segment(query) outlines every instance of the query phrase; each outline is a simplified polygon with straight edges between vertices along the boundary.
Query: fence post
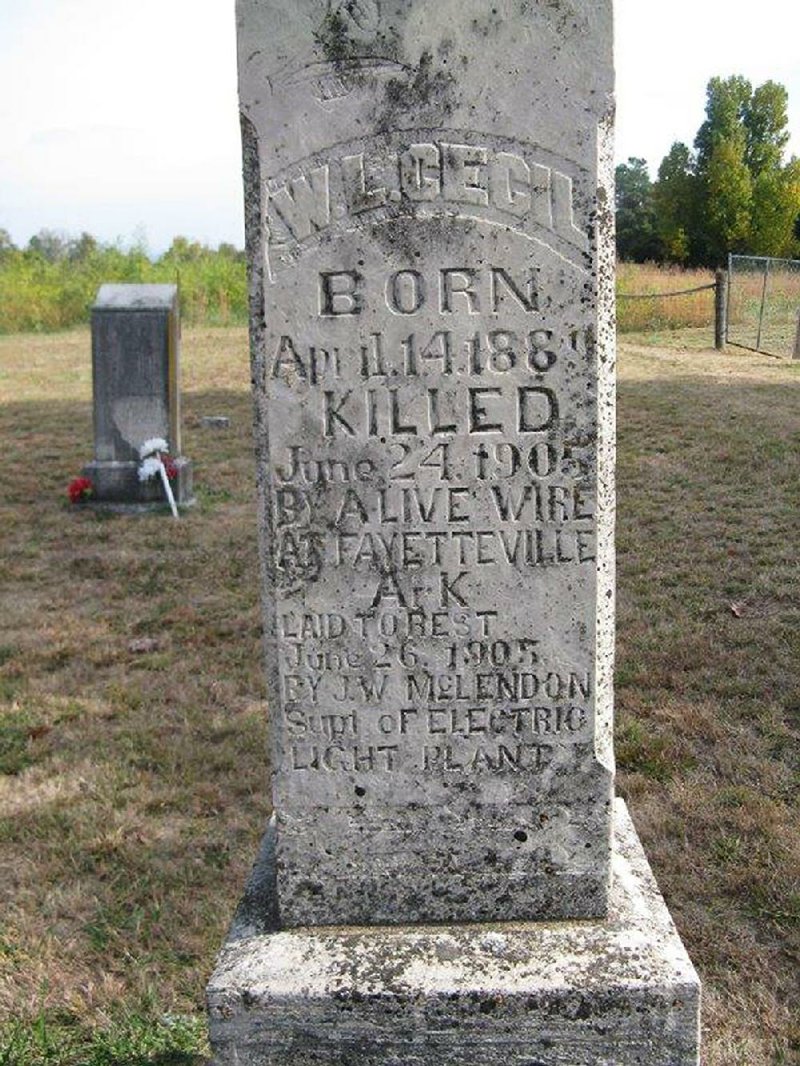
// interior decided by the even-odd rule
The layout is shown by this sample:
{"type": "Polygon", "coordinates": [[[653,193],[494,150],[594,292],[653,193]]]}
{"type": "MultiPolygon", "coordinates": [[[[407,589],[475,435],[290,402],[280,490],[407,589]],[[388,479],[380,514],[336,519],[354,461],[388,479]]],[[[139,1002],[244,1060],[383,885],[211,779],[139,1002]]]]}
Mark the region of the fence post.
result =
{"type": "Polygon", "coordinates": [[[725,346],[727,331],[727,279],[725,270],[718,269],[716,273],[715,290],[715,348],[720,351],[724,350],[725,346]]]}
{"type": "Polygon", "coordinates": [[[797,324],[793,355],[793,360],[800,360],[800,311],[798,311],[797,320],[797,324]]]}
{"type": "Polygon", "coordinates": [[[771,260],[765,257],[764,261],[765,265],[759,318],[756,345],[756,349],[761,351],[763,327],[766,305],[766,300],[771,260]]]}

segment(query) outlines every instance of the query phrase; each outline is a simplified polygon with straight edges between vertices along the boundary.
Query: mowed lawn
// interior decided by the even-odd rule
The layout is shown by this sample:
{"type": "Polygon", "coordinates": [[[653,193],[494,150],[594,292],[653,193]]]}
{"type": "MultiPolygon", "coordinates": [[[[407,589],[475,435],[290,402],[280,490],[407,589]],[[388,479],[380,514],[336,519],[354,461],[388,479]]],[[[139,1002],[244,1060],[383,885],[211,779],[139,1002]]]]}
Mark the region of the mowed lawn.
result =
{"type": "MultiPolygon", "coordinates": [[[[266,704],[260,654],[259,588],[246,336],[244,329],[191,329],[183,335],[184,450],[195,462],[199,505],[177,523],[167,516],[118,517],[69,508],[64,489],[92,454],[89,331],[81,329],[54,335],[0,337],[0,420],[3,454],[0,644],[0,899],[0,1066],[114,1066],[199,1064],[205,1060],[203,990],[267,818],[266,704]],[[229,416],[230,429],[203,428],[204,415],[229,416]]],[[[619,410],[617,747],[619,792],[626,797],[662,890],[704,982],[705,1064],[759,1066],[800,1061],[800,366],[745,353],[717,355],[696,332],[657,347],[642,337],[626,337],[620,352],[619,410]]]]}

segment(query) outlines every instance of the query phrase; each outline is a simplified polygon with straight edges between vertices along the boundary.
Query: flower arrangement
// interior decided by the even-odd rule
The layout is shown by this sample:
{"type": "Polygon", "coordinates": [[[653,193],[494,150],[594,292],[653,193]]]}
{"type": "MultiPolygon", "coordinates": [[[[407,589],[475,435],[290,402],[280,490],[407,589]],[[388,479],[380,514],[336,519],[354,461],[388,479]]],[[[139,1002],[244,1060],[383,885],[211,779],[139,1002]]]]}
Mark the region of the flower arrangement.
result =
{"type": "Polygon", "coordinates": [[[139,448],[140,457],[142,461],[138,470],[139,481],[146,481],[155,476],[159,476],[173,515],[177,520],[179,515],[170,481],[178,477],[178,467],[168,454],[169,448],[167,441],[161,438],[153,438],[145,441],[139,448]]]}
{"type": "Polygon", "coordinates": [[[73,479],[69,484],[67,488],[67,493],[71,504],[78,504],[92,497],[94,490],[94,486],[91,479],[82,476],[73,479]]]}

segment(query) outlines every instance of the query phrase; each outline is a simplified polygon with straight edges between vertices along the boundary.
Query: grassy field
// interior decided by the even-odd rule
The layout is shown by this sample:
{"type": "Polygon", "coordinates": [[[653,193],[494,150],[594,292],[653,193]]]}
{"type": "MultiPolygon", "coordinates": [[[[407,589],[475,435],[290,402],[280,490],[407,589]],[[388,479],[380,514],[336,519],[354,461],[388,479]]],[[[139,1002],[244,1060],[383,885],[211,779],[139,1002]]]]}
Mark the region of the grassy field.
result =
{"type": "Polygon", "coordinates": [[[681,330],[687,328],[710,328],[713,344],[714,314],[714,290],[687,292],[714,283],[714,271],[647,264],[619,263],[616,274],[618,327],[621,333],[631,333],[681,330]],[[682,295],[666,297],[665,293],[682,293],[682,295]],[[653,297],[645,299],[637,298],[645,295],[653,297]]]}
{"type": "MultiPolygon", "coordinates": [[[[0,337],[0,387],[5,479],[0,508],[4,608],[0,620],[0,897],[5,900],[0,955],[0,1066],[198,1066],[205,1058],[202,992],[267,817],[266,709],[261,664],[248,367],[244,329],[187,329],[183,341],[185,452],[195,460],[199,504],[177,524],[167,517],[122,518],[69,509],[64,488],[91,454],[89,332],[81,329],[53,335],[0,337]],[[204,429],[202,415],[228,415],[230,430],[204,429]]],[[[709,352],[710,331],[699,329],[650,338],[632,334],[621,350],[619,433],[618,779],[677,924],[705,983],[705,1066],[775,1066],[800,1062],[800,616],[798,562],[800,367],[745,353],[709,352]]]]}

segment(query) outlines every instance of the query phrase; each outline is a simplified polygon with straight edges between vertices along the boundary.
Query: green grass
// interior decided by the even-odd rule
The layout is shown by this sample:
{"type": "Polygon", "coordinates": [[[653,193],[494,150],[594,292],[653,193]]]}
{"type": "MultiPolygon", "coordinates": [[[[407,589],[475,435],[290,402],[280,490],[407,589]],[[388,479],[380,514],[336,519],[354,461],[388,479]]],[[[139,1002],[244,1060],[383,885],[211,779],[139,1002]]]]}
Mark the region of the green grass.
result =
{"type": "Polygon", "coordinates": [[[0,1026],[0,1066],[72,1066],[79,1063],[83,1066],[199,1066],[207,1061],[207,1045],[202,1018],[161,1015],[130,1014],[111,1019],[103,1028],[88,1031],[78,1018],[65,1013],[41,1014],[28,1023],[12,1022],[0,1026]]]}
{"type": "Polygon", "coordinates": [[[708,285],[715,281],[713,272],[701,269],[688,270],[671,266],[649,264],[619,263],[617,270],[617,321],[620,334],[645,333],[650,335],[694,328],[705,335],[705,345],[713,344],[714,324],[714,290],[690,293],[685,291],[708,285]],[[662,296],[669,293],[682,293],[674,296],[662,296]],[[648,299],[636,298],[648,294],[648,299]]]}
{"type": "MultiPolygon", "coordinates": [[[[195,461],[199,504],[177,523],[158,515],[134,519],[69,508],[64,489],[92,452],[88,330],[0,338],[4,487],[0,499],[2,611],[0,624],[0,895],[5,905],[0,941],[0,1064],[80,1066],[202,1062],[205,1050],[203,991],[268,817],[265,696],[261,654],[251,416],[245,330],[186,329],[183,343],[185,452],[195,461]],[[203,428],[202,415],[227,415],[230,430],[203,428]]],[[[670,333],[671,346],[638,335],[621,346],[619,379],[617,748],[619,791],[626,797],[661,888],[704,983],[705,1066],[771,1066],[799,1062],[800,856],[800,617],[797,546],[800,367],[743,353],[715,354],[690,330],[670,333]]]]}

